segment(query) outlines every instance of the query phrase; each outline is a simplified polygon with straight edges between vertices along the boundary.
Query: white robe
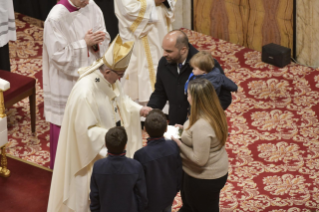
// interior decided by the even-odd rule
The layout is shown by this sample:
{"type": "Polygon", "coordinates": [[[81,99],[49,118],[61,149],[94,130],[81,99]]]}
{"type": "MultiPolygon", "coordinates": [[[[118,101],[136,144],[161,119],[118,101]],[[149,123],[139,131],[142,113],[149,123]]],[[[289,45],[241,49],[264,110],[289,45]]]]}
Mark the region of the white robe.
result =
{"type": "Polygon", "coordinates": [[[11,0],[1,0],[0,3],[0,48],[7,44],[10,41],[8,40],[15,41],[16,41],[16,31],[15,18],[13,6],[13,1],[11,0]]]}
{"type": "Polygon", "coordinates": [[[88,212],[90,203],[89,198],[91,173],[94,162],[100,158],[105,157],[105,151],[102,156],[101,150],[105,149],[105,135],[109,128],[114,127],[117,120],[114,108],[117,105],[119,109],[122,123],[126,129],[128,137],[127,150],[127,156],[132,157],[136,150],[142,147],[142,138],[139,118],[140,118],[139,112],[142,107],[123,94],[118,81],[112,86],[103,76],[98,69],[90,74],[80,78],[72,90],[68,100],[60,134],[52,180],[48,208],[48,212],[63,212],[67,211],[88,212]]]}
{"type": "Polygon", "coordinates": [[[140,102],[148,102],[151,94],[153,92],[156,79],[156,74],[158,63],[163,54],[162,46],[162,41],[164,37],[172,28],[171,23],[174,17],[174,10],[175,0],[170,0],[171,9],[167,9],[163,4],[156,6],[154,0],[115,0],[115,12],[119,22],[119,29],[120,35],[124,42],[127,41],[135,41],[132,57],[129,65],[122,80],[123,91],[134,100],[138,100],[140,102]]]}
{"type": "Polygon", "coordinates": [[[82,67],[90,65],[97,59],[103,56],[107,49],[110,41],[110,37],[105,28],[103,13],[93,0],[90,0],[87,6],[77,11],[70,13],[66,7],[60,4],[55,5],[50,12],[44,24],[43,61],[43,81],[44,103],[44,112],[46,121],[61,126],[66,103],[71,90],[79,76],[77,70],[82,67]],[[105,39],[99,47],[100,49],[96,54],[92,49],[87,47],[84,37],[88,30],[92,29],[94,31],[101,31],[106,32],[105,39]]]}

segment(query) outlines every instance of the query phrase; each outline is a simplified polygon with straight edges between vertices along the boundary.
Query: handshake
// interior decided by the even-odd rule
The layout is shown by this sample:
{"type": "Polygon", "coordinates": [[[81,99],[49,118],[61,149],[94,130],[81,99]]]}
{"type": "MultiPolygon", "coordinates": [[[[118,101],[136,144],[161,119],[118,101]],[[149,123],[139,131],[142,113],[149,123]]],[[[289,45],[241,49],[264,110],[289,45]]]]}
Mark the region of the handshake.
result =
{"type": "Polygon", "coordinates": [[[140,111],[140,116],[146,117],[151,110],[153,110],[153,108],[147,106],[143,106],[140,111]]]}

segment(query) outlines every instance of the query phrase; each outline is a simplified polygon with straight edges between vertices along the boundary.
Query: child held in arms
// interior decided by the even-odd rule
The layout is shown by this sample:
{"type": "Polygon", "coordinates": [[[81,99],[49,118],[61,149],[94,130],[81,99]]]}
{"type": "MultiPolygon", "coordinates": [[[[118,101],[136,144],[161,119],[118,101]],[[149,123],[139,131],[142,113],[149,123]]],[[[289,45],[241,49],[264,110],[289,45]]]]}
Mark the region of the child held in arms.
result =
{"type": "Polygon", "coordinates": [[[216,59],[214,59],[210,53],[205,51],[200,51],[191,58],[190,63],[193,68],[193,70],[185,84],[185,94],[187,93],[188,83],[192,80],[198,78],[205,78],[211,82],[217,94],[223,109],[226,110],[229,106],[231,104],[232,100],[231,92],[237,92],[238,87],[233,81],[226,77],[223,70],[219,64],[216,59]]]}
{"type": "Polygon", "coordinates": [[[179,190],[180,190],[182,174],[182,163],[179,149],[175,142],[171,140],[166,140],[163,136],[167,129],[167,121],[166,117],[162,111],[157,109],[152,109],[146,118],[144,127],[150,137],[146,140],[148,145],[135,152],[134,158],[142,164],[145,175],[147,187],[147,192],[149,203],[145,210],[148,212],[171,212],[171,207],[174,199],[179,190]]]}
{"type": "Polygon", "coordinates": [[[91,190],[90,197],[91,201],[90,208],[92,212],[114,211],[119,212],[143,212],[147,204],[147,193],[143,168],[138,161],[125,157],[125,151],[127,140],[127,135],[125,129],[122,127],[113,127],[106,133],[105,140],[105,144],[108,150],[108,156],[95,162],[91,179],[91,184],[90,186],[91,190]]]}

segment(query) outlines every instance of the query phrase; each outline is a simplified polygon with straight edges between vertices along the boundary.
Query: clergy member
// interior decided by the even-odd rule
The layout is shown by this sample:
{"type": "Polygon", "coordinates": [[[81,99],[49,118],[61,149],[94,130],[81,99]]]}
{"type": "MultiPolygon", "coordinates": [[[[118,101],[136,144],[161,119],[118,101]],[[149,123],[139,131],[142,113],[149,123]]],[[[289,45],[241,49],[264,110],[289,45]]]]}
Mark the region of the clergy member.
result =
{"type": "Polygon", "coordinates": [[[151,109],[148,107],[143,107],[133,101],[123,93],[118,79],[123,76],[132,54],[133,42],[122,43],[120,36],[117,36],[103,57],[97,61],[91,66],[79,69],[80,77],[71,92],[66,107],[61,130],[56,157],[55,168],[53,173],[48,208],[48,212],[63,212],[67,211],[84,212],[90,212],[89,208],[90,202],[89,197],[90,179],[94,162],[99,159],[106,156],[105,137],[107,130],[115,126],[119,119],[121,124],[125,127],[128,137],[127,150],[126,155],[131,158],[135,151],[142,147],[142,141],[140,125],[140,115],[146,116],[151,109]]]}
{"type": "Polygon", "coordinates": [[[9,40],[14,41],[16,41],[16,33],[15,18],[13,6],[13,1],[11,0],[1,0],[0,3],[0,70],[3,70],[10,71],[10,63],[9,44],[9,40]]]}
{"type": "Polygon", "coordinates": [[[119,32],[122,39],[129,40],[135,40],[135,45],[130,64],[122,80],[123,91],[134,100],[135,100],[143,104],[147,103],[153,90],[156,79],[156,73],[158,62],[163,53],[161,46],[162,40],[164,37],[172,28],[171,23],[173,21],[175,0],[115,0],[115,13],[119,21],[119,32]]]}
{"type": "Polygon", "coordinates": [[[47,122],[50,122],[50,166],[53,170],[57,144],[66,103],[71,90],[79,76],[77,70],[82,67],[90,65],[94,61],[102,56],[107,49],[110,41],[110,37],[105,27],[103,15],[100,9],[93,0],[60,0],[57,5],[52,8],[44,24],[43,49],[43,79],[44,101],[44,114],[47,122]]]}

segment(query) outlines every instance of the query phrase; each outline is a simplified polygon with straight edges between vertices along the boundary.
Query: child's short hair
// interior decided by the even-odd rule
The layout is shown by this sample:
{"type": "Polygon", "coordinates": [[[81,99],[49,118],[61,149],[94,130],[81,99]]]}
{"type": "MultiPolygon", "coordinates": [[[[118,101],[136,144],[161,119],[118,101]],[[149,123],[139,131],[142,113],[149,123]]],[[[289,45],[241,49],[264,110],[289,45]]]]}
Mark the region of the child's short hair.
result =
{"type": "Polygon", "coordinates": [[[161,110],[157,109],[152,109],[154,110],[150,111],[146,118],[146,119],[144,124],[146,132],[148,133],[150,137],[162,137],[164,134],[167,128],[167,120],[165,115],[161,110]]]}
{"type": "Polygon", "coordinates": [[[119,127],[114,127],[108,130],[108,131],[105,136],[105,144],[109,152],[115,154],[120,154],[125,150],[125,146],[127,142],[127,135],[124,127],[117,126],[119,127]]]}
{"type": "Polygon", "coordinates": [[[214,58],[212,56],[209,52],[204,51],[200,51],[192,57],[190,61],[190,65],[193,67],[197,67],[202,70],[208,73],[209,72],[214,68],[215,64],[214,58]]]}

